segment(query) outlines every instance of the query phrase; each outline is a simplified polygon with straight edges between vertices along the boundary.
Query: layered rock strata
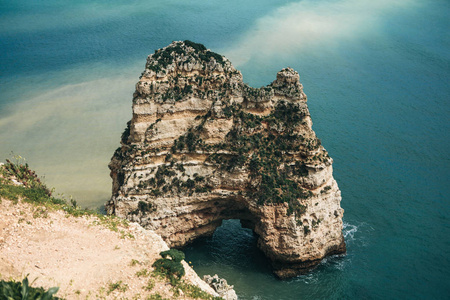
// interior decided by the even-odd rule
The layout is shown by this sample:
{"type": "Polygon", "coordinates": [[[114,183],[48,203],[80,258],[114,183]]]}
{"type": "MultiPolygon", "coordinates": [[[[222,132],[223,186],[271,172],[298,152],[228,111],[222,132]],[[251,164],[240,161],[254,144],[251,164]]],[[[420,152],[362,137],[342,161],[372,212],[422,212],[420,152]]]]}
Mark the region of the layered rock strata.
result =
{"type": "Polygon", "coordinates": [[[121,147],[116,150],[109,166],[113,181],[112,198],[106,205],[108,213],[117,215],[139,223],[146,228],[154,230],[172,247],[181,247],[199,237],[212,234],[224,219],[240,219],[243,225],[252,229],[258,236],[258,245],[271,261],[275,272],[281,278],[291,277],[306,272],[315,266],[327,255],[346,253],[342,230],[343,210],[340,206],[341,193],[332,175],[332,160],[314,133],[305,95],[297,72],[290,68],[281,70],[274,81],[265,87],[253,88],[243,83],[242,76],[225,57],[206,49],[203,45],[185,41],[173,43],[148,57],[145,70],[136,86],[133,101],[133,116],[122,136],[121,147]]]}

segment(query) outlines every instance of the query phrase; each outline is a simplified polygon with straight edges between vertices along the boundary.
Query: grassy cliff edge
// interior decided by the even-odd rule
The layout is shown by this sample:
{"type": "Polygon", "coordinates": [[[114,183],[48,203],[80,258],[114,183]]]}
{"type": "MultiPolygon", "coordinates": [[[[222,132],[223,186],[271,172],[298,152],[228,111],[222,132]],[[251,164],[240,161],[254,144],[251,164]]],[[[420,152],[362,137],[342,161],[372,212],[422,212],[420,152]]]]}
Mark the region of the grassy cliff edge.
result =
{"type": "MultiPolygon", "coordinates": [[[[153,266],[156,261],[161,260],[160,253],[169,249],[162,239],[152,231],[145,230],[137,224],[115,217],[102,215],[79,207],[74,200],[67,201],[52,195],[52,193],[24,161],[21,157],[16,157],[16,161],[0,165],[0,212],[2,216],[0,220],[0,279],[3,286],[18,287],[17,292],[23,292],[23,278],[31,281],[30,286],[45,287],[41,291],[57,286],[59,290],[53,297],[70,299],[221,299],[195,272],[184,260],[180,262],[185,273],[183,277],[156,270],[153,266]]],[[[3,291],[0,300],[7,294],[3,291]]]]}

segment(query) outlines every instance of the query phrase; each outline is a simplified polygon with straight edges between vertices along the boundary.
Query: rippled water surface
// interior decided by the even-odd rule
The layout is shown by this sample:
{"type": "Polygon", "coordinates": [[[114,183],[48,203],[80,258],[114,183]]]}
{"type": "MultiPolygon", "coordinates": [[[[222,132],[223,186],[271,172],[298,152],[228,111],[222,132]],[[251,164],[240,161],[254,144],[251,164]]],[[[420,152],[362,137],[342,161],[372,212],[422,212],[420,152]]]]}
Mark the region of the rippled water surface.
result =
{"type": "Polygon", "coordinates": [[[449,82],[450,60],[450,3],[445,0],[388,0],[220,1],[143,1],[55,1],[0,1],[0,157],[7,158],[11,151],[26,157],[32,167],[46,176],[46,184],[57,187],[57,192],[72,195],[84,206],[97,207],[109,198],[111,186],[107,164],[119,143],[120,135],[131,115],[132,92],[149,54],[175,40],[193,40],[227,56],[243,74],[244,81],[256,87],[270,83],[281,68],[290,66],[298,70],[307,95],[315,131],[334,160],[334,174],[341,190],[348,255],[329,258],[310,274],[286,281],[275,279],[266,260],[256,247],[256,240],[251,231],[241,228],[237,220],[225,221],[212,238],[199,241],[185,249],[188,258],[200,275],[216,273],[234,285],[240,299],[448,299],[450,295],[450,239],[449,205],[450,93],[449,82]]]}

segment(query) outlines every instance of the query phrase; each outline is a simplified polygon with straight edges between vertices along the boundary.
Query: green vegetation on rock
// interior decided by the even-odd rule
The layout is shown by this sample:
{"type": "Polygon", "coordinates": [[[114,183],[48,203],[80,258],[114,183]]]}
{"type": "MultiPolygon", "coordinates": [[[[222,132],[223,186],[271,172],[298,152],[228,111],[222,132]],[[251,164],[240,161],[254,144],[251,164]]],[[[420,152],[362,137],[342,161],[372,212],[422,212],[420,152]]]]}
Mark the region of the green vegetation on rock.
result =
{"type": "MultiPolygon", "coordinates": [[[[188,129],[186,133],[174,141],[171,148],[154,149],[155,153],[162,151],[169,151],[166,155],[166,164],[157,167],[155,175],[145,180],[141,180],[136,187],[147,190],[152,195],[156,197],[167,195],[206,193],[213,189],[207,178],[201,176],[197,178],[185,174],[185,169],[182,162],[173,156],[198,152],[208,156],[206,161],[217,165],[219,169],[228,172],[233,172],[243,169],[248,170],[250,183],[242,195],[256,200],[261,205],[272,203],[288,203],[288,214],[294,213],[298,216],[304,213],[307,208],[299,202],[312,196],[312,192],[304,188],[296,181],[298,177],[309,176],[308,168],[304,161],[300,161],[295,156],[297,152],[317,150],[320,145],[320,139],[304,138],[296,129],[305,122],[306,113],[299,104],[286,101],[279,101],[271,113],[265,117],[246,112],[240,104],[233,104],[223,101],[222,112],[222,118],[233,120],[233,125],[223,141],[217,144],[205,144],[201,137],[206,123],[216,118],[211,110],[205,114],[196,118],[198,125],[188,129]]],[[[157,209],[147,202],[140,201],[136,210],[131,213],[136,214],[150,212],[157,209]]],[[[324,157],[315,156],[310,160],[319,162],[328,159],[328,155],[324,157]]],[[[140,151],[132,145],[128,145],[126,151],[140,151]]],[[[153,129],[160,119],[150,125],[148,129],[153,129]]]]}
{"type": "Polygon", "coordinates": [[[280,101],[270,115],[263,117],[245,112],[240,105],[226,105],[223,109],[224,114],[228,119],[233,118],[233,126],[227,135],[224,142],[216,145],[205,145],[200,138],[203,129],[203,125],[212,115],[207,113],[199,126],[189,129],[187,133],[176,140],[172,148],[173,154],[182,151],[192,151],[200,150],[210,154],[207,161],[215,163],[223,170],[230,172],[245,167],[250,171],[250,178],[259,182],[257,186],[249,186],[246,193],[247,196],[257,200],[258,204],[288,202],[289,208],[288,213],[302,214],[306,208],[298,203],[298,199],[305,199],[311,196],[311,192],[304,189],[292,179],[292,175],[299,176],[308,176],[308,170],[304,163],[295,160],[290,153],[299,151],[304,145],[304,137],[295,133],[295,129],[303,120],[305,116],[297,104],[280,101]],[[268,126],[261,126],[264,122],[268,126]]]}
{"type": "MultiPolygon", "coordinates": [[[[94,224],[102,225],[111,230],[121,233],[123,238],[134,238],[131,234],[119,229],[119,227],[128,227],[128,221],[112,216],[106,216],[91,210],[82,208],[78,206],[76,201],[71,198],[69,202],[65,199],[53,196],[52,192],[42,181],[33,170],[30,169],[24,158],[20,156],[15,156],[15,163],[7,158],[6,164],[0,165],[0,203],[2,198],[11,200],[16,203],[20,200],[40,207],[44,207],[50,210],[63,210],[68,214],[77,217],[88,215],[96,217],[94,224]]],[[[44,210],[36,209],[34,217],[45,216],[47,212],[41,213],[44,210]]]]}
{"type": "Polygon", "coordinates": [[[146,67],[155,72],[159,72],[167,68],[167,66],[174,62],[175,57],[183,56],[187,56],[186,50],[188,50],[187,47],[193,48],[194,52],[189,54],[193,57],[201,61],[205,62],[209,62],[213,59],[223,66],[224,62],[223,56],[217,53],[208,50],[204,45],[185,40],[184,42],[176,42],[162,49],[156,50],[152,57],[154,62],[146,67]]]}
{"type": "Polygon", "coordinates": [[[174,249],[169,249],[171,250],[164,251],[159,254],[163,257],[155,261],[153,265],[155,272],[162,274],[168,278],[172,284],[172,285],[176,285],[180,280],[182,276],[184,276],[185,272],[184,268],[181,262],[185,257],[184,253],[178,250],[174,249]]]}

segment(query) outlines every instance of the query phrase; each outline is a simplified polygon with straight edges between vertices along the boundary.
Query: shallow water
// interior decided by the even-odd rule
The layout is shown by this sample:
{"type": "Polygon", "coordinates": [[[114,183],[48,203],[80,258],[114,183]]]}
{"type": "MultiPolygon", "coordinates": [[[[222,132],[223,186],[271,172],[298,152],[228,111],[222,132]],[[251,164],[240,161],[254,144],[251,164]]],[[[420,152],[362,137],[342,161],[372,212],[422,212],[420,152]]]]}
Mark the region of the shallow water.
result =
{"type": "Polygon", "coordinates": [[[244,81],[256,87],[270,83],[281,68],[290,66],[298,70],[307,95],[315,131],[334,160],[334,175],[342,191],[346,240],[348,245],[348,256],[328,259],[310,274],[287,281],[279,281],[272,276],[267,261],[255,247],[255,238],[236,221],[225,222],[212,239],[199,241],[185,250],[200,275],[217,273],[232,283],[241,299],[445,299],[450,297],[450,271],[449,173],[450,168],[449,75],[450,68],[449,1],[402,0],[398,1],[338,0],[303,1],[174,1],[48,1],[42,2],[24,1],[0,1],[0,156],[7,159],[11,151],[27,158],[31,166],[45,176],[48,185],[57,187],[57,192],[72,195],[84,206],[97,207],[109,198],[111,186],[107,164],[119,143],[120,135],[131,115],[131,102],[134,85],[143,69],[147,55],[175,40],[193,40],[227,56],[243,74],[244,81]]]}

